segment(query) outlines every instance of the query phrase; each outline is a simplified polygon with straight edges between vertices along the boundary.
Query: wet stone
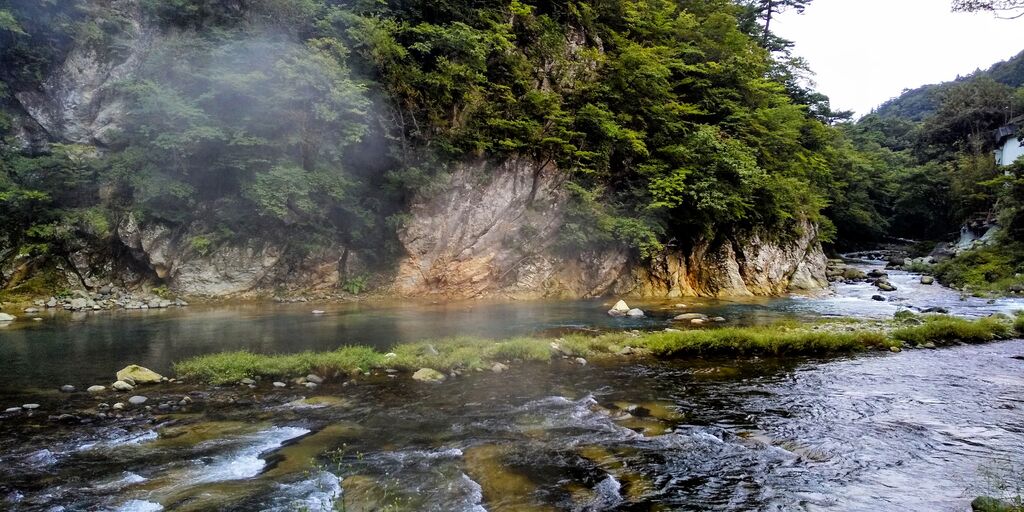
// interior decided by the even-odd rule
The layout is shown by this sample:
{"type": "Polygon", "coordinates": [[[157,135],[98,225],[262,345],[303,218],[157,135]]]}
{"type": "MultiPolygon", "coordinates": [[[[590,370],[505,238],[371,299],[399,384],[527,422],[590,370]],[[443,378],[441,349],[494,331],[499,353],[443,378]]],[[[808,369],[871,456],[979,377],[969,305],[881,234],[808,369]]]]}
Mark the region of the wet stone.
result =
{"type": "Polygon", "coordinates": [[[40,405],[35,403],[29,403],[21,405],[23,406],[21,407],[26,410],[33,410],[37,409],[41,406],[40,405]]]}
{"type": "Polygon", "coordinates": [[[65,385],[60,388],[61,392],[66,393],[73,393],[77,390],[74,386],[70,385],[65,385]]]}
{"type": "Polygon", "coordinates": [[[141,405],[145,403],[148,399],[147,397],[143,396],[136,395],[129,398],[128,402],[132,405],[141,405]]]}

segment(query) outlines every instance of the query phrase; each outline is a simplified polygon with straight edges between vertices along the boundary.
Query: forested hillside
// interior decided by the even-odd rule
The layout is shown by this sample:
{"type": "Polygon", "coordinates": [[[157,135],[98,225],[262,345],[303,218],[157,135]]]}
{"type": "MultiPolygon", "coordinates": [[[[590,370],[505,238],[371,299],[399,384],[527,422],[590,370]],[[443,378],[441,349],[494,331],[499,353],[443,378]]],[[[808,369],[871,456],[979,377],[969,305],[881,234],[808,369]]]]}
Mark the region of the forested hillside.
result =
{"type": "Polygon", "coordinates": [[[386,269],[407,250],[398,240],[415,198],[445,185],[453,167],[473,161],[525,159],[541,170],[553,166],[566,176],[561,188],[569,197],[558,232],[558,250],[571,255],[611,247],[626,249],[635,261],[647,261],[669,250],[754,230],[782,240],[799,236],[809,221],[821,241],[847,246],[873,242],[890,235],[939,238],[968,216],[993,206],[994,196],[980,183],[995,176],[984,134],[1003,120],[1002,109],[1022,96],[985,75],[944,90],[937,113],[924,121],[874,114],[853,125],[800,79],[807,70],[787,52],[791,44],[771,33],[769,21],[783,9],[802,9],[806,1],[734,3],[728,0],[592,0],[553,4],[537,2],[258,0],[116,0],[36,1],[4,0],[0,2],[0,128],[3,132],[0,179],[0,260],[5,288],[21,287],[55,264],[82,268],[76,254],[93,254],[86,266],[134,270],[143,282],[169,279],[147,245],[147,228],[160,227],[197,258],[258,241],[277,244],[281,264],[297,270],[312,255],[343,248],[342,268],[352,250],[372,269],[386,269]]]}
{"type": "Polygon", "coordinates": [[[959,77],[955,80],[938,84],[930,84],[907,90],[903,94],[884,103],[873,112],[881,116],[902,118],[914,121],[921,121],[936,111],[943,95],[951,88],[958,84],[982,78],[990,78],[996,82],[1014,88],[1024,87],[1024,51],[1009,59],[995,64],[986,70],[980,70],[964,77],[959,77]]]}

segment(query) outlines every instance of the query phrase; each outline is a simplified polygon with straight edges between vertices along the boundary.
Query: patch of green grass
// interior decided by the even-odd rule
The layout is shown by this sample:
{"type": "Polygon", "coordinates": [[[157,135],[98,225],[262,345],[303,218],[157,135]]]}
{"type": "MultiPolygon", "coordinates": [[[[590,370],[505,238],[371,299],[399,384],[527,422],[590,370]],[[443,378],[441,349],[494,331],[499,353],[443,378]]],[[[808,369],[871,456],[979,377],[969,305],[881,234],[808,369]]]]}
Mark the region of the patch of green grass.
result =
{"type": "Polygon", "coordinates": [[[264,355],[244,351],[226,352],[195,357],[175,364],[174,369],[179,376],[216,384],[223,384],[236,382],[242,379],[260,377],[283,378],[303,376],[313,372],[321,375],[342,374],[352,374],[354,370],[367,371],[381,366],[386,360],[384,355],[368,347],[358,346],[341,347],[337,351],[317,353],[307,352],[294,354],[264,355]]]}
{"type": "Polygon", "coordinates": [[[937,345],[948,344],[955,341],[960,341],[968,343],[981,343],[1012,336],[1011,324],[1002,318],[990,317],[974,320],[945,316],[930,316],[920,325],[898,329],[891,334],[892,338],[905,343],[914,344],[933,343],[937,345]]]}
{"type": "Polygon", "coordinates": [[[627,346],[657,357],[824,355],[872,350],[881,350],[930,342],[941,345],[958,341],[977,343],[1011,337],[1015,331],[1024,332],[1024,314],[1013,320],[1000,316],[971,320],[945,316],[922,316],[920,325],[836,322],[831,324],[800,325],[789,323],[760,327],[730,327],[640,334],[621,332],[593,336],[573,335],[557,339],[557,352],[551,346],[553,340],[537,338],[517,338],[499,341],[468,337],[403,344],[392,348],[394,355],[384,354],[367,347],[346,347],[330,352],[275,355],[260,355],[244,351],[199,356],[176,364],[175,371],[180,377],[218,384],[236,382],[244,378],[266,377],[283,378],[302,376],[312,372],[322,376],[347,375],[376,368],[392,368],[411,371],[426,367],[445,372],[455,369],[470,370],[487,368],[497,362],[514,360],[543,362],[562,355],[578,357],[611,357],[627,346]]]}
{"type": "Polygon", "coordinates": [[[658,356],[693,356],[716,355],[739,356],[762,355],[778,356],[789,355],[803,355],[850,352],[881,348],[888,348],[891,344],[883,333],[874,331],[836,332],[804,330],[761,329],[737,327],[716,329],[657,333],[642,337],[639,346],[658,356]]]}

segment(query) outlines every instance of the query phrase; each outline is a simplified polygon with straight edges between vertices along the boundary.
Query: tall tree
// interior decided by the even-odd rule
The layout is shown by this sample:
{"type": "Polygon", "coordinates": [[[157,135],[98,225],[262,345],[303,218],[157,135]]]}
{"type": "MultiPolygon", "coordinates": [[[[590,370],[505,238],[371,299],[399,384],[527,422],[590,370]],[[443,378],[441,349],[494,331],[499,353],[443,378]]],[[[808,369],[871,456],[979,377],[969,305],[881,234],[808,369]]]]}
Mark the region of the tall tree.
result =
{"type": "Polygon", "coordinates": [[[763,20],[762,45],[767,47],[773,38],[770,30],[772,22],[775,16],[790,10],[794,10],[802,14],[812,0],[754,0],[751,5],[761,20],[763,20]]]}

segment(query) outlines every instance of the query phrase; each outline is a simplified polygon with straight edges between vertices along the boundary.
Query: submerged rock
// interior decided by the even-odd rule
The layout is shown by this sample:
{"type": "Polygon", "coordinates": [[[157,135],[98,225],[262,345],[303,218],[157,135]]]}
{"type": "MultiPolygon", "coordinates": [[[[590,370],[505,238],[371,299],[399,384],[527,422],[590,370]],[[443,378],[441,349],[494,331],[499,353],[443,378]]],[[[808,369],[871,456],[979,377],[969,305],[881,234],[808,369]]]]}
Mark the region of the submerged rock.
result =
{"type": "Polygon", "coordinates": [[[922,276],[920,279],[920,283],[924,285],[932,285],[934,282],[934,278],[931,276],[922,276]]]}
{"type": "Polygon", "coordinates": [[[75,387],[71,385],[65,385],[60,388],[61,392],[66,393],[72,393],[76,391],[75,387]]]}
{"type": "Polygon", "coordinates": [[[423,382],[441,382],[445,380],[445,375],[436,370],[428,368],[421,368],[412,375],[412,379],[423,382]]]}
{"type": "Polygon", "coordinates": [[[161,382],[163,378],[161,375],[147,368],[137,365],[130,365],[117,372],[116,376],[119,381],[128,381],[129,379],[136,384],[153,384],[161,382]]]}
{"type": "Polygon", "coordinates": [[[501,373],[509,369],[509,367],[503,363],[497,362],[491,367],[492,372],[497,373],[501,373]]]}
{"type": "Polygon", "coordinates": [[[629,310],[626,314],[626,316],[635,318],[644,317],[645,315],[644,311],[638,308],[634,308],[629,310]]]}
{"type": "Polygon", "coordinates": [[[676,316],[673,320],[678,321],[707,320],[708,316],[704,314],[698,313],[685,313],[676,316]]]}
{"type": "Polygon", "coordinates": [[[875,294],[877,295],[875,295],[871,296],[872,300],[879,301],[885,301],[887,300],[884,296],[875,294]]]}
{"type": "Polygon", "coordinates": [[[22,406],[23,409],[28,410],[32,410],[37,409],[41,406],[40,405],[35,403],[27,403],[22,406]]]}
{"type": "Polygon", "coordinates": [[[0,322],[11,322],[17,319],[16,318],[16,317],[12,315],[5,313],[0,312],[0,322]]]}
{"type": "Polygon", "coordinates": [[[940,307],[930,307],[923,310],[922,309],[922,313],[948,314],[949,312],[946,308],[940,307]]]}

